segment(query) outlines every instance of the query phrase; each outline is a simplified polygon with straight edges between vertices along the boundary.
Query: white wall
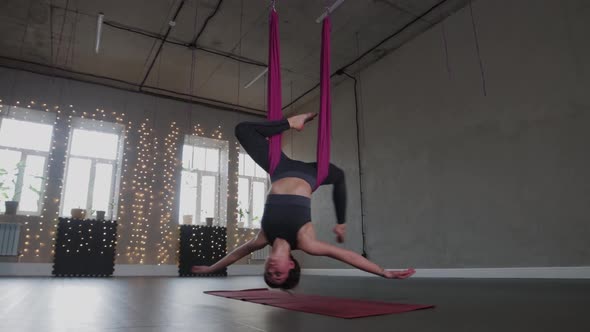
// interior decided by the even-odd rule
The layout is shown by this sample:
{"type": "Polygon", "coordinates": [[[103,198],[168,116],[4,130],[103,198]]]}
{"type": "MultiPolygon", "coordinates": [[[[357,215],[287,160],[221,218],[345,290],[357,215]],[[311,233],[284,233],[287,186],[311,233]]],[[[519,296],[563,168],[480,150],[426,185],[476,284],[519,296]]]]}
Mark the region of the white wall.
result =
{"type": "MultiPolygon", "coordinates": [[[[163,158],[166,152],[165,139],[173,131],[170,124],[174,124],[178,129],[180,139],[176,142],[177,158],[180,158],[181,146],[185,134],[194,133],[193,127],[199,123],[205,136],[210,137],[217,129],[229,142],[230,164],[227,214],[229,230],[228,241],[230,247],[247,239],[250,235],[243,232],[237,232],[235,218],[236,198],[237,142],[234,136],[234,127],[240,121],[260,119],[256,116],[200,105],[196,105],[90,84],[8,69],[0,66],[0,98],[5,105],[13,105],[19,100],[23,106],[34,100],[39,108],[44,103],[52,107],[57,105],[63,110],[62,119],[74,109],[78,113],[87,112],[89,118],[98,109],[103,109],[108,113],[115,111],[120,115],[125,112],[125,125],[130,129],[126,154],[128,160],[127,173],[124,169],[122,182],[132,183],[132,169],[136,167],[139,143],[138,127],[143,123],[154,130],[150,143],[158,140],[158,153],[156,169],[152,175],[155,180],[153,190],[154,198],[150,201],[155,205],[148,219],[148,225],[133,224],[131,204],[135,193],[127,184],[127,190],[121,192],[120,203],[125,206],[120,212],[118,232],[121,236],[117,248],[117,264],[136,264],[138,259],[128,259],[129,246],[135,246],[132,235],[146,231],[147,237],[143,264],[153,264],[160,263],[157,258],[159,244],[163,243],[160,220],[159,203],[164,200],[160,194],[164,191],[164,165],[163,158]]],[[[63,160],[59,156],[65,153],[63,140],[58,138],[56,158],[51,163],[47,198],[44,203],[48,211],[43,218],[19,216],[15,220],[25,225],[21,234],[20,251],[24,250],[25,235],[30,235],[32,240],[27,254],[21,258],[21,262],[52,263],[51,246],[55,222],[54,217],[59,205],[52,200],[59,198],[61,181],[63,174],[63,160]],[[40,239],[34,239],[38,233],[40,239]]],[[[176,249],[178,240],[177,217],[177,200],[173,200],[172,219],[164,225],[172,231],[172,248],[168,249],[169,256],[163,264],[176,264],[176,249]]],[[[61,132],[67,132],[67,123],[62,121],[57,126],[61,126],[61,132]]],[[[11,217],[1,215],[0,221],[8,221],[11,217]]],[[[180,172],[176,172],[176,184],[180,172]]]]}

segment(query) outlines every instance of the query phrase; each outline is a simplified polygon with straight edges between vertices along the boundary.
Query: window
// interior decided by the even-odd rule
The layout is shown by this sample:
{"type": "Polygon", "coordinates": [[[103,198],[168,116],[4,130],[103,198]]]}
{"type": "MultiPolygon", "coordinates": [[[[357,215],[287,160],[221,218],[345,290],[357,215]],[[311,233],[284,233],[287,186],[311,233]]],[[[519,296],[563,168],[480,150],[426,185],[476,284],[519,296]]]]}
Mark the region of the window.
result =
{"type": "Polygon", "coordinates": [[[242,151],[239,153],[238,188],[238,226],[244,228],[260,228],[260,224],[263,213],[268,187],[268,180],[267,173],[259,166],[255,162],[246,152],[242,151]]]}
{"type": "Polygon", "coordinates": [[[124,127],[120,124],[108,123],[85,119],[77,118],[72,121],[68,150],[66,158],[67,162],[65,176],[64,189],[62,195],[61,215],[69,216],[72,208],[80,208],[89,211],[105,211],[108,219],[116,219],[116,206],[121,166],[124,127]]]}
{"type": "Polygon", "coordinates": [[[206,225],[208,217],[214,225],[225,226],[227,217],[227,188],[228,184],[227,173],[229,143],[226,141],[196,136],[186,136],[182,154],[182,165],[179,216],[179,224],[189,224],[206,225]]]}
{"type": "MultiPolygon", "coordinates": [[[[0,117],[0,201],[14,200],[19,202],[17,214],[41,215],[46,181],[45,181],[48,159],[51,147],[55,114],[17,107],[10,107],[6,117],[0,117]]],[[[0,211],[4,211],[5,205],[0,203],[0,211]]]]}

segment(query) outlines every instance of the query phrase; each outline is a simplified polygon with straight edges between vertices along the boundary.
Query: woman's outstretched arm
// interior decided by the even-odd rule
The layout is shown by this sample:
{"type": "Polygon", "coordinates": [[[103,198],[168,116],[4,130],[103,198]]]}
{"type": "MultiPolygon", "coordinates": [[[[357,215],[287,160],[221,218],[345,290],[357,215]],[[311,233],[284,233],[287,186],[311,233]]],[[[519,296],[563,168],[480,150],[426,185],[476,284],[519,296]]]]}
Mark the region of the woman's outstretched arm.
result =
{"type": "Polygon", "coordinates": [[[378,265],[368,260],[362,256],[352,251],[340,248],[321,241],[311,239],[299,244],[300,249],[311,255],[320,256],[325,256],[333,258],[353,266],[361,270],[380,276],[387,278],[404,279],[409,277],[415,273],[415,269],[400,270],[402,271],[385,270],[378,265]]]}
{"type": "Polygon", "coordinates": [[[232,264],[254,251],[264,248],[268,243],[267,239],[261,229],[255,238],[253,238],[247,242],[236,248],[220,260],[214,264],[210,266],[193,266],[190,271],[197,274],[206,274],[215,272],[224,268],[232,264]]]}

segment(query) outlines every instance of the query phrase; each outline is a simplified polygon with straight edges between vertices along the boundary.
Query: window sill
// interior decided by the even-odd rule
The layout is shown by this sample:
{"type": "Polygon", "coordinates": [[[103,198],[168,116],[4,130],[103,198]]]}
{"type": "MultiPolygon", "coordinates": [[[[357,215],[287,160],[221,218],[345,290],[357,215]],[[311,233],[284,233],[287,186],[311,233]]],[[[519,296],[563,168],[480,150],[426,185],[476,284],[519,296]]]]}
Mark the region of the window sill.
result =
{"type": "Polygon", "coordinates": [[[259,228],[254,228],[242,227],[238,227],[238,230],[245,231],[257,231],[261,229],[259,228]]]}
{"type": "Polygon", "coordinates": [[[42,220],[41,216],[35,215],[20,215],[22,214],[12,215],[0,214],[0,222],[24,222],[32,220],[38,220],[38,221],[42,220]]]}

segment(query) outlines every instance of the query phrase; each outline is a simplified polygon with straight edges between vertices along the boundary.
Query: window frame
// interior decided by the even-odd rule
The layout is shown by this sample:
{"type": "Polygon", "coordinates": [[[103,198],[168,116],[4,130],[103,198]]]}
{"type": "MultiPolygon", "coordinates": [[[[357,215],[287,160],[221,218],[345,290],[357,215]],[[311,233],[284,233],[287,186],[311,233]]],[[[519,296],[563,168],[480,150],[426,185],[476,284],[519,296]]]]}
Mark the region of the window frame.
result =
{"type": "Polygon", "coordinates": [[[92,211],[94,189],[93,185],[96,179],[96,164],[108,164],[112,165],[112,171],[108,207],[105,213],[105,219],[116,220],[117,215],[121,181],[126,128],[123,124],[76,117],[71,119],[68,142],[67,148],[65,152],[65,160],[60,204],[59,208],[60,216],[69,216],[71,211],[64,211],[66,192],[68,187],[67,178],[71,158],[90,160],[90,170],[88,186],[88,190],[86,198],[86,206],[81,208],[86,210],[87,212],[92,211]],[[114,160],[96,157],[72,155],[71,150],[73,139],[73,134],[75,129],[90,131],[95,131],[103,133],[114,134],[118,136],[116,156],[114,160]]]}
{"type": "Polygon", "coordinates": [[[5,146],[0,143],[0,149],[18,152],[22,154],[19,162],[25,165],[22,172],[18,172],[15,185],[15,193],[13,197],[16,201],[20,202],[23,189],[26,168],[26,161],[28,156],[39,156],[44,158],[43,169],[41,183],[39,190],[40,192],[37,207],[37,211],[25,211],[21,210],[23,204],[19,204],[17,211],[17,215],[37,216],[42,216],[45,205],[47,185],[48,169],[51,154],[54,148],[53,143],[55,132],[55,124],[56,114],[29,108],[25,108],[17,106],[10,106],[6,114],[0,113],[0,129],[5,119],[9,119],[51,126],[51,133],[48,151],[35,150],[26,148],[21,148],[5,146]]]}
{"type": "MultiPolygon", "coordinates": [[[[249,155],[245,150],[241,147],[239,151],[238,162],[238,185],[240,179],[244,179],[248,180],[248,198],[249,202],[248,203],[247,218],[243,228],[248,229],[260,229],[254,227],[254,213],[253,209],[254,201],[253,197],[254,191],[254,182],[263,183],[264,185],[264,191],[265,195],[264,200],[266,200],[270,186],[270,182],[268,174],[266,172],[264,178],[255,175],[251,175],[251,176],[243,174],[241,165],[240,165],[239,161],[242,160],[241,156],[244,155],[244,164],[245,162],[246,158],[251,158],[255,166],[254,174],[256,174],[256,167],[260,167],[249,155]]],[[[236,202],[236,206],[238,210],[238,218],[237,222],[240,223],[239,216],[239,211],[240,207],[239,202],[239,186],[238,189],[238,201],[236,202]]],[[[245,163],[244,167],[245,170],[245,163]]]]}
{"type": "MultiPolygon", "coordinates": [[[[218,171],[211,171],[206,169],[207,163],[205,159],[205,169],[202,170],[193,165],[189,168],[185,168],[183,162],[184,156],[181,157],[180,174],[180,181],[183,182],[182,175],[185,171],[196,175],[196,203],[193,215],[192,225],[206,225],[206,221],[202,221],[201,197],[202,189],[203,177],[212,176],[215,180],[215,185],[216,191],[214,204],[215,208],[213,225],[218,226],[227,226],[227,201],[228,183],[229,142],[227,140],[212,138],[195,135],[185,135],[185,139],[182,148],[187,145],[193,148],[214,149],[218,150],[218,171]],[[225,214],[221,213],[225,210],[225,214]]],[[[179,215],[178,220],[179,224],[184,224],[183,214],[179,205],[178,210],[179,215]]],[[[180,198],[182,194],[182,185],[178,196],[180,198]]],[[[191,157],[191,163],[194,157],[191,157]]]]}

